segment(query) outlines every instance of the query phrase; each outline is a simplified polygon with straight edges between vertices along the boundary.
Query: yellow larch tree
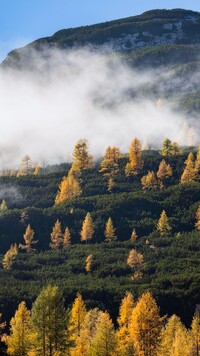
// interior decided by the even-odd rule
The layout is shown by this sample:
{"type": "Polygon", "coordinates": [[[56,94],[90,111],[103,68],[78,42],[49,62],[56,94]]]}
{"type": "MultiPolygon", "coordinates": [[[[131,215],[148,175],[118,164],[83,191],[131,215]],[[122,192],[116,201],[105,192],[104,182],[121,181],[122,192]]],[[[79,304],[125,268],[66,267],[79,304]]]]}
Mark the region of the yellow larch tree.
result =
{"type": "Polygon", "coordinates": [[[134,306],[133,296],[130,292],[126,292],[125,296],[122,300],[119,311],[119,316],[117,320],[119,325],[119,329],[118,329],[116,334],[117,342],[117,355],[122,356],[120,355],[127,356],[131,356],[134,354],[133,349],[133,344],[131,340],[130,333],[130,324],[132,313],[134,306]]]}
{"type": "Polygon", "coordinates": [[[36,251],[36,249],[33,249],[32,246],[33,245],[37,243],[38,241],[39,240],[34,240],[34,235],[35,233],[33,229],[32,231],[30,224],[28,224],[28,225],[25,232],[23,238],[24,236],[25,245],[21,244],[19,244],[19,247],[22,249],[26,250],[27,253],[31,253],[36,251]]]}
{"type": "Polygon", "coordinates": [[[194,356],[194,354],[190,354],[190,336],[186,328],[184,326],[183,330],[179,329],[177,330],[175,334],[175,338],[173,343],[171,352],[170,356],[194,356]]]}
{"type": "Polygon", "coordinates": [[[83,222],[81,232],[80,230],[81,241],[86,241],[86,243],[90,240],[92,239],[94,232],[94,228],[92,219],[90,213],[88,212],[83,222]]]}
{"type": "Polygon", "coordinates": [[[115,356],[116,354],[116,338],[114,326],[112,321],[108,313],[109,312],[101,312],[97,320],[96,332],[92,342],[92,355],[95,356],[115,356]]]}
{"type": "Polygon", "coordinates": [[[143,167],[142,152],[141,145],[140,141],[136,138],[134,138],[134,139],[131,143],[131,145],[129,151],[129,161],[126,166],[125,168],[125,172],[126,176],[135,175],[139,174],[141,171],[143,167]]]}
{"type": "Polygon", "coordinates": [[[200,230],[200,206],[199,206],[196,213],[196,219],[195,228],[198,230],[200,230]]]}
{"type": "Polygon", "coordinates": [[[18,248],[16,242],[15,244],[11,244],[10,248],[9,249],[5,254],[2,261],[3,268],[7,269],[11,269],[14,262],[18,253],[18,248]]]}
{"type": "Polygon", "coordinates": [[[59,190],[56,196],[55,201],[55,205],[57,205],[65,202],[68,200],[74,199],[75,198],[81,195],[82,191],[79,184],[78,180],[75,178],[73,173],[71,172],[69,172],[67,178],[66,176],[64,177],[63,178],[59,186],[59,190]]]}
{"type": "Polygon", "coordinates": [[[196,310],[194,315],[193,318],[191,326],[190,345],[190,355],[200,356],[200,316],[198,311],[196,310]]]}
{"type": "Polygon", "coordinates": [[[86,263],[85,268],[86,272],[91,272],[92,268],[93,256],[93,254],[91,254],[87,256],[86,259],[86,263]]]}
{"type": "Polygon", "coordinates": [[[141,179],[141,183],[143,187],[143,189],[155,190],[158,189],[159,185],[155,174],[153,171],[149,171],[147,175],[143,176],[141,179]]]}
{"type": "Polygon", "coordinates": [[[75,146],[73,153],[73,161],[74,159],[73,167],[73,171],[81,171],[88,168],[91,168],[93,164],[93,159],[91,155],[88,151],[88,145],[87,140],[81,138],[75,146]]]}
{"type": "Polygon", "coordinates": [[[197,180],[200,180],[200,147],[199,145],[198,149],[195,162],[195,171],[197,180]]]}
{"type": "Polygon", "coordinates": [[[51,241],[49,245],[51,248],[57,250],[62,248],[63,246],[63,235],[61,226],[61,222],[57,219],[57,221],[56,221],[51,234],[51,241]]]}
{"type": "Polygon", "coordinates": [[[75,346],[77,339],[80,335],[81,327],[83,322],[86,315],[86,309],[85,304],[83,300],[82,296],[79,292],[73,304],[70,315],[69,321],[69,325],[68,330],[70,339],[73,345],[75,346]]]}
{"type": "Polygon", "coordinates": [[[170,234],[168,233],[170,233],[172,229],[170,225],[169,224],[168,218],[166,214],[165,210],[163,210],[158,221],[157,225],[157,229],[160,234],[160,236],[166,236],[170,234]]]}
{"type": "Polygon", "coordinates": [[[171,155],[173,156],[177,156],[181,154],[182,153],[182,149],[180,147],[177,142],[172,142],[171,145],[171,155]]]}
{"type": "Polygon", "coordinates": [[[141,297],[138,301],[135,308],[133,310],[131,318],[130,327],[130,333],[134,348],[136,352],[136,355],[141,356],[157,356],[157,353],[159,344],[159,340],[162,324],[162,319],[159,314],[159,309],[157,305],[155,300],[149,291],[146,291],[141,297]]]}
{"type": "Polygon", "coordinates": [[[114,147],[116,146],[111,147],[109,146],[106,151],[104,157],[104,158],[100,165],[100,169],[99,172],[103,173],[104,176],[108,177],[108,191],[112,191],[115,185],[114,179],[115,175],[119,172],[119,161],[121,157],[121,155],[119,147],[114,147]]]}
{"type": "Polygon", "coordinates": [[[180,183],[182,184],[194,182],[196,177],[195,164],[194,160],[194,156],[192,152],[190,152],[188,156],[186,161],[185,162],[185,168],[181,177],[180,183]]]}
{"type": "Polygon", "coordinates": [[[5,213],[8,209],[7,203],[6,203],[5,199],[3,199],[1,204],[0,207],[0,213],[5,213]]]}
{"type": "Polygon", "coordinates": [[[8,349],[7,348],[8,355],[14,355],[12,356],[23,355],[27,355],[31,348],[32,335],[31,328],[31,320],[30,311],[27,309],[26,304],[23,300],[19,305],[14,317],[11,319],[10,324],[10,335],[5,338],[7,339],[5,339],[8,349]]]}
{"type": "Polygon", "coordinates": [[[142,272],[144,268],[144,260],[143,255],[139,253],[134,249],[132,249],[129,254],[127,261],[127,263],[130,267],[132,270],[133,274],[131,278],[132,280],[136,280],[141,278],[142,276],[142,272]]]}
{"type": "Polygon", "coordinates": [[[40,174],[40,166],[38,163],[35,167],[34,171],[34,175],[36,175],[36,176],[40,174]]]}
{"type": "Polygon", "coordinates": [[[68,227],[67,226],[63,235],[63,248],[68,248],[71,244],[71,235],[70,231],[68,227]]]}
{"type": "Polygon", "coordinates": [[[184,327],[180,319],[180,318],[175,315],[172,315],[168,320],[165,326],[165,327],[162,328],[160,340],[159,352],[159,356],[171,356],[171,355],[173,348],[177,331],[179,330],[182,332],[184,332],[184,327]]]}
{"type": "Polygon", "coordinates": [[[157,178],[161,180],[162,181],[172,176],[172,168],[169,164],[168,165],[164,159],[160,162],[160,163],[157,173],[157,178]]]}
{"type": "Polygon", "coordinates": [[[113,223],[111,217],[109,217],[109,219],[107,221],[104,234],[105,234],[105,239],[108,241],[116,240],[117,236],[116,238],[115,231],[116,229],[114,228],[113,223]]]}
{"type": "Polygon", "coordinates": [[[76,345],[74,349],[71,349],[71,356],[87,356],[92,355],[92,342],[97,330],[97,321],[99,317],[99,315],[103,312],[96,308],[88,311],[81,326],[80,334],[78,338],[76,340],[76,345]]]}
{"type": "Polygon", "coordinates": [[[138,237],[136,230],[137,229],[133,229],[131,234],[130,241],[135,242],[136,242],[136,241],[138,237]]]}

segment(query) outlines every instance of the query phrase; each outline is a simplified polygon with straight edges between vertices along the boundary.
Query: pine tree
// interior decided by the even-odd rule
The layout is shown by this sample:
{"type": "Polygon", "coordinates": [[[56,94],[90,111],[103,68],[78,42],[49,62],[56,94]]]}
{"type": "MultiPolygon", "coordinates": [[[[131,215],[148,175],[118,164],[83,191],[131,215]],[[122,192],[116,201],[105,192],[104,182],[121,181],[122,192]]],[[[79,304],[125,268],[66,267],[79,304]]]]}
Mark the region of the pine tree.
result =
{"type": "Polygon", "coordinates": [[[32,245],[37,243],[39,241],[35,240],[34,239],[34,234],[35,234],[33,230],[32,231],[31,227],[29,223],[26,229],[25,233],[23,237],[24,237],[25,245],[19,244],[19,247],[22,249],[26,250],[27,253],[35,252],[37,250],[32,248],[32,245]]]}
{"type": "Polygon", "coordinates": [[[71,244],[71,236],[70,231],[68,227],[66,227],[63,237],[63,248],[68,248],[71,244]]]}
{"type": "Polygon", "coordinates": [[[109,241],[116,240],[117,236],[116,238],[115,231],[116,230],[113,226],[113,223],[111,218],[110,216],[106,224],[105,231],[105,237],[107,241],[109,241]]]}
{"type": "Polygon", "coordinates": [[[63,237],[61,225],[61,223],[57,218],[57,220],[53,228],[51,235],[51,243],[49,245],[51,248],[57,250],[62,248],[63,246],[63,237]]]}
{"type": "Polygon", "coordinates": [[[132,242],[136,242],[136,241],[138,237],[137,233],[135,229],[133,229],[130,239],[132,242]]]}
{"type": "Polygon", "coordinates": [[[11,319],[10,326],[10,335],[5,338],[7,339],[5,339],[8,349],[7,348],[8,355],[19,356],[26,356],[30,350],[31,348],[32,335],[31,328],[31,320],[30,311],[28,310],[24,301],[22,301],[19,305],[14,317],[11,319]]]}
{"type": "Polygon", "coordinates": [[[97,321],[96,333],[93,339],[92,346],[92,355],[95,356],[114,356],[116,353],[116,339],[114,327],[109,315],[107,312],[102,312],[99,316],[99,317],[97,321]]]}
{"type": "Polygon", "coordinates": [[[74,163],[73,164],[73,171],[77,171],[75,170],[81,171],[83,170],[91,167],[93,163],[93,159],[91,155],[88,152],[88,145],[87,140],[83,139],[82,139],[78,141],[78,142],[75,146],[73,154],[74,163]]]}
{"type": "MultiPolygon", "coordinates": [[[[171,356],[190,356],[189,353],[190,344],[189,335],[185,327],[183,330],[178,329],[175,335],[175,338],[172,347],[172,351],[170,355],[171,356]]],[[[190,355],[193,356],[195,355],[190,355]]]]}
{"type": "Polygon", "coordinates": [[[23,159],[22,160],[20,169],[17,175],[17,177],[21,176],[25,176],[31,174],[32,174],[33,168],[31,159],[29,155],[25,155],[23,159]]]}
{"type": "Polygon", "coordinates": [[[154,190],[158,189],[159,185],[158,186],[158,181],[157,181],[155,173],[153,171],[149,171],[147,175],[142,177],[141,180],[141,182],[144,190],[145,189],[154,190]]]}
{"type": "Polygon", "coordinates": [[[169,226],[168,218],[165,211],[163,210],[158,221],[157,225],[157,229],[159,232],[161,237],[162,236],[166,236],[170,233],[172,229],[170,225],[169,226]]]}
{"type": "Polygon", "coordinates": [[[69,176],[63,178],[59,186],[59,190],[55,199],[55,205],[58,205],[67,201],[75,198],[81,195],[82,191],[78,182],[78,181],[70,171],[68,175],[69,176]]]}
{"type": "Polygon", "coordinates": [[[32,308],[32,320],[33,330],[36,334],[35,341],[35,355],[40,356],[60,355],[64,355],[68,345],[67,346],[68,341],[66,329],[67,325],[67,316],[66,311],[64,307],[64,301],[60,292],[57,286],[48,285],[48,286],[43,288],[41,292],[35,301],[32,308]]]}
{"type": "Polygon", "coordinates": [[[157,178],[161,180],[164,180],[172,176],[172,169],[170,165],[166,163],[167,162],[163,159],[160,164],[159,167],[157,174],[157,178]]]}
{"type": "Polygon", "coordinates": [[[171,155],[173,156],[177,156],[181,154],[182,152],[182,151],[178,144],[176,143],[178,142],[172,142],[171,145],[171,155]]]}
{"type": "Polygon", "coordinates": [[[195,162],[195,174],[198,181],[200,180],[200,147],[199,145],[198,149],[195,162]]]}
{"type": "Polygon", "coordinates": [[[94,232],[93,222],[91,216],[89,212],[88,212],[86,216],[84,222],[83,220],[82,228],[80,233],[81,237],[81,241],[86,241],[86,242],[92,239],[94,232]]]}
{"type": "Polygon", "coordinates": [[[11,244],[10,248],[9,249],[4,256],[3,259],[2,263],[3,267],[3,268],[7,269],[11,269],[14,262],[18,253],[18,249],[17,244],[11,244]]]}
{"type": "Polygon", "coordinates": [[[130,324],[132,313],[134,307],[134,303],[132,294],[130,292],[126,292],[125,296],[122,300],[119,311],[119,316],[117,320],[119,325],[119,328],[116,334],[117,340],[117,355],[130,356],[134,355],[133,344],[130,335],[130,324]]]}
{"type": "Polygon", "coordinates": [[[191,347],[190,352],[192,356],[199,356],[200,354],[200,316],[198,311],[196,311],[193,317],[192,323],[191,326],[191,347]]]}
{"type": "Polygon", "coordinates": [[[136,280],[142,277],[142,272],[144,268],[144,263],[143,261],[144,259],[142,254],[138,253],[137,252],[135,249],[132,249],[129,254],[127,261],[128,266],[129,265],[133,272],[132,280],[136,280]]]}
{"type": "Polygon", "coordinates": [[[199,206],[196,213],[196,221],[195,226],[197,230],[200,230],[200,206],[199,206]]]}
{"type": "Polygon", "coordinates": [[[142,153],[140,141],[136,138],[131,142],[131,145],[129,151],[129,161],[127,164],[125,168],[125,172],[126,176],[135,175],[139,174],[141,171],[143,167],[142,153]]]}
{"type": "Polygon", "coordinates": [[[133,344],[137,355],[150,356],[156,356],[159,344],[159,338],[162,325],[162,320],[159,314],[159,309],[154,299],[149,291],[146,291],[141,297],[137,303],[135,308],[133,310],[130,325],[130,333],[133,344]]]}
{"type": "Polygon", "coordinates": [[[186,161],[185,160],[185,165],[186,165],[180,180],[181,184],[190,183],[195,181],[196,177],[195,167],[194,156],[192,152],[190,152],[186,161]]]}
{"type": "Polygon", "coordinates": [[[34,171],[34,175],[36,175],[36,176],[40,174],[40,167],[38,163],[35,167],[34,171]]]}
{"type": "Polygon", "coordinates": [[[86,264],[85,269],[87,272],[91,272],[92,268],[93,255],[91,254],[87,256],[86,260],[86,264]]]}
{"type": "Polygon", "coordinates": [[[83,322],[86,315],[86,308],[81,295],[82,294],[78,293],[76,298],[73,304],[70,315],[69,321],[69,325],[68,330],[70,335],[70,339],[74,345],[77,339],[80,335],[81,326],[83,322]]]}
{"type": "Polygon", "coordinates": [[[162,144],[161,155],[164,156],[171,156],[172,154],[172,143],[170,139],[166,138],[163,142],[162,144]]]}
{"type": "Polygon", "coordinates": [[[104,157],[104,158],[100,165],[100,169],[99,172],[103,173],[104,176],[108,177],[108,191],[112,191],[115,185],[114,180],[115,175],[119,172],[119,161],[121,157],[120,149],[117,147],[111,147],[109,146],[106,151],[104,157]]]}

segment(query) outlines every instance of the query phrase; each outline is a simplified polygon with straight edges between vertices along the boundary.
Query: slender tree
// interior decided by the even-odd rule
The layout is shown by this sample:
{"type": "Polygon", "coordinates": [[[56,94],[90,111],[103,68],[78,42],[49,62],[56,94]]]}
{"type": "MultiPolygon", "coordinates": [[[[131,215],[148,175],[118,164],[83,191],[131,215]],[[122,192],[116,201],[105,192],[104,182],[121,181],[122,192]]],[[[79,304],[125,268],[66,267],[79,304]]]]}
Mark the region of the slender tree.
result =
{"type": "Polygon", "coordinates": [[[115,175],[119,172],[119,161],[121,157],[120,149],[117,147],[111,147],[109,146],[106,151],[104,157],[104,158],[100,165],[100,169],[99,172],[103,173],[104,176],[108,177],[108,191],[112,191],[113,187],[115,186],[114,179],[115,175]]]}
{"type": "Polygon", "coordinates": [[[181,181],[180,179],[181,184],[190,183],[195,181],[196,177],[195,164],[194,160],[194,156],[192,152],[190,152],[186,161],[185,162],[185,168],[181,177],[181,181]]]}
{"type": "Polygon", "coordinates": [[[70,231],[68,227],[66,227],[63,237],[63,248],[68,248],[71,244],[71,235],[70,231]]]}
{"type": "Polygon", "coordinates": [[[82,228],[80,233],[81,239],[81,241],[86,241],[86,242],[92,239],[94,232],[93,222],[91,216],[89,212],[88,212],[86,216],[84,221],[83,222],[82,228]]]}
{"type": "Polygon", "coordinates": [[[19,356],[26,356],[30,350],[31,349],[32,337],[31,324],[31,320],[30,311],[27,309],[26,304],[23,300],[19,305],[14,317],[11,319],[10,326],[10,335],[5,338],[7,339],[5,339],[8,349],[7,348],[8,355],[19,356]]]}
{"type": "Polygon", "coordinates": [[[161,155],[164,156],[171,156],[172,154],[172,143],[170,139],[166,138],[163,142],[162,144],[161,155]]]}
{"type": "Polygon", "coordinates": [[[83,139],[82,139],[78,141],[78,142],[75,146],[73,154],[73,161],[74,159],[73,167],[73,171],[77,171],[75,170],[81,171],[83,170],[91,167],[93,163],[93,159],[91,155],[88,152],[88,145],[87,140],[83,139]]]}
{"type": "Polygon", "coordinates": [[[53,249],[57,250],[62,248],[63,246],[63,236],[62,232],[61,223],[57,218],[57,220],[53,228],[51,235],[51,241],[49,246],[53,249]]]}
{"type": "Polygon", "coordinates": [[[22,249],[26,250],[27,253],[35,252],[37,250],[32,248],[32,245],[36,244],[38,241],[39,240],[34,240],[34,234],[35,234],[33,230],[32,231],[31,227],[29,223],[26,229],[25,233],[23,237],[24,237],[25,245],[21,244],[19,244],[19,247],[22,249]]]}
{"type": "Polygon", "coordinates": [[[91,272],[92,269],[93,255],[91,254],[87,256],[86,261],[85,269],[87,272],[91,272]]]}
{"type": "Polygon", "coordinates": [[[134,249],[132,249],[129,254],[127,261],[127,263],[133,271],[132,280],[136,280],[142,277],[142,272],[144,268],[144,260],[143,255],[139,253],[134,249]]]}
{"type": "Polygon", "coordinates": [[[149,291],[146,291],[141,297],[138,301],[135,308],[133,310],[130,325],[130,333],[133,344],[137,355],[150,356],[156,356],[157,354],[159,343],[159,338],[162,325],[162,320],[159,314],[159,309],[154,299],[149,291]]]}
{"type": "Polygon", "coordinates": [[[175,315],[172,315],[168,320],[165,326],[165,327],[162,328],[160,340],[159,352],[159,356],[171,356],[176,335],[176,334],[179,329],[182,333],[184,331],[184,327],[180,319],[180,318],[175,315]]]}
{"type": "Polygon", "coordinates": [[[68,338],[66,330],[67,326],[67,316],[66,311],[64,307],[64,301],[60,292],[57,286],[48,285],[48,286],[43,288],[41,292],[35,301],[32,308],[32,320],[33,330],[36,334],[35,341],[35,354],[39,356],[43,356],[64,355],[68,347],[68,338]]]}
{"type": "Polygon", "coordinates": [[[157,190],[159,186],[158,181],[157,181],[155,173],[153,171],[149,171],[147,175],[146,175],[141,178],[141,182],[143,187],[143,189],[153,190],[157,190]]]}
{"type": "Polygon", "coordinates": [[[135,229],[133,229],[132,232],[130,239],[132,242],[136,242],[136,241],[138,237],[137,233],[135,229]]]}
{"type": "Polygon", "coordinates": [[[55,201],[55,205],[58,205],[67,201],[75,198],[81,195],[82,191],[81,189],[78,181],[71,172],[70,172],[67,177],[63,177],[63,178],[59,186],[59,190],[56,196],[55,201]]]}
{"type": "Polygon", "coordinates": [[[0,211],[1,213],[5,213],[8,209],[7,205],[5,200],[3,199],[1,204],[0,207],[0,211]]]}
{"type": "Polygon", "coordinates": [[[97,356],[114,356],[116,353],[116,338],[115,333],[114,326],[110,317],[108,313],[106,312],[102,312],[99,316],[97,320],[97,331],[93,339],[92,348],[92,355],[97,356]]]}
{"type": "Polygon", "coordinates": [[[159,232],[161,236],[166,236],[170,233],[172,229],[170,225],[169,224],[168,218],[165,211],[163,210],[158,221],[157,225],[157,229],[159,232]]]}
{"type": "Polygon", "coordinates": [[[166,163],[167,162],[163,159],[160,164],[159,167],[159,168],[157,172],[157,178],[163,181],[163,180],[167,179],[172,176],[172,169],[170,165],[166,163]]]}
{"type": "Polygon", "coordinates": [[[86,308],[84,302],[80,293],[78,293],[76,298],[73,304],[70,315],[69,321],[69,325],[68,329],[69,331],[70,339],[73,345],[75,345],[78,337],[80,336],[81,327],[83,322],[86,315],[86,308]]]}
{"type": "Polygon", "coordinates": [[[116,240],[117,236],[116,238],[115,231],[116,230],[113,226],[113,223],[111,218],[110,216],[106,224],[105,231],[105,237],[107,241],[109,241],[116,240]]]}
{"type": "Polygon", "coordinates": [[[190,351],[191,355],[195,356],[199,356],[200,354],[200,316],[198,311],[196,310],[194,315],[193,318],[191,326],[191,349],[190,351]]]}
{"type": "Polygon", "coordinates": [[[140,141],[136,138],[134,138],[134,139],[131,143],[131,145],[129,151],[129,161],[126,166],[125,168],[125,172],[126,176],[135,175],[139,174],[141,171],[141,170],[143,167],[142,152],[141,145],[140,141]]]}

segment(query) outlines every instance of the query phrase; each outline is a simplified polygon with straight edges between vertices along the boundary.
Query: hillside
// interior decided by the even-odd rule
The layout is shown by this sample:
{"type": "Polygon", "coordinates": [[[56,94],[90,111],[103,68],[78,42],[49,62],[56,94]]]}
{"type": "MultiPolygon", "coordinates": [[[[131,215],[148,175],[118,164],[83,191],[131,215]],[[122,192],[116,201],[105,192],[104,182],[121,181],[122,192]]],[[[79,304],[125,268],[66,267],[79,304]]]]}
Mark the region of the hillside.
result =
{"type": "Polygon", "coordinates": [[[60,30],[52,36],[39,39],[29,44],[23,48],[11,51],[1,66],[4,68],[10,68],[40,70],[40,59],[43,58],[45,64],[42,66],[42,70],[50,65],[54,65],[54,60],[51,61],[51,51],[60,49],[64,53],[72,50],[76,50],[82,48],[93,51],[108,56],[116,55],[127,65],[135,70],[146,71],[155,71],[156,80],[154,84],[150,83],[133,95],[136,100],[139,98],[149,98],[155,102],[160,98],[167,101],[175,111],[179,111],[187,115],[197,117],[200,106],[199,92],[200,88],[199,74],[200,54],[200,14],[196,12],[186,10],[176,9],[174,10],[153,10],[137,16],[85,27],[60,30]]]}

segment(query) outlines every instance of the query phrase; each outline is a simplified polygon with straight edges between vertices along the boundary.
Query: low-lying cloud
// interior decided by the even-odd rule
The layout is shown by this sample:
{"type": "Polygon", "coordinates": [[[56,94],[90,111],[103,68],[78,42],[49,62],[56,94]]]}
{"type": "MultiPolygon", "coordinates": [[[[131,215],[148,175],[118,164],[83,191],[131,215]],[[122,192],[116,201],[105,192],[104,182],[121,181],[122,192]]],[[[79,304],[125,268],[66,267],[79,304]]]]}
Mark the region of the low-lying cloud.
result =
{"type": "Polygon", "coordinates": [[[0,118],[1,116],[0,167],[18,167],[23,156],[28,153],[35,162],[55,163],[70,161],[74,146],[80,138],[86,138],[89,143],[91,153],[95,156],[102,155],[108,145],[117,145],[126,153],[133,137],[138,137],[141,141],[145,141],[156,147],[160,145],[164,138],[168,137],[185,145],[198,144],[196,128],[188,126],[186,118],[172,111],[170,107],[166,102],[158,107],[156,102],[144,97],[135,99],[139,90],[155,80],[157,73],[149,72],[137,72],[126,65],[117,57],[94,53],[86,50],[75,50],[67,52],[51,51],[45,59],[34,54],[34,60],[40,70],[0,70],[0,118]]]}

